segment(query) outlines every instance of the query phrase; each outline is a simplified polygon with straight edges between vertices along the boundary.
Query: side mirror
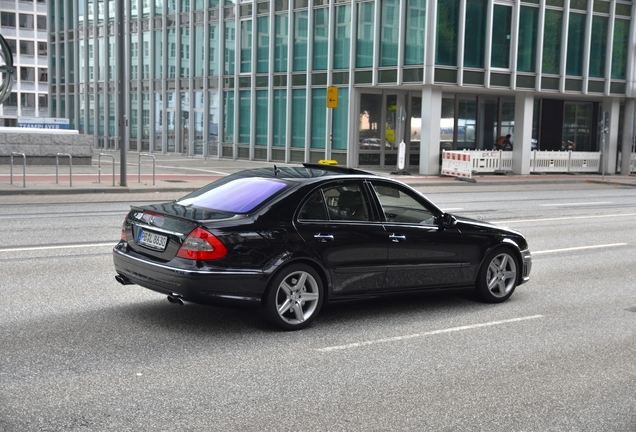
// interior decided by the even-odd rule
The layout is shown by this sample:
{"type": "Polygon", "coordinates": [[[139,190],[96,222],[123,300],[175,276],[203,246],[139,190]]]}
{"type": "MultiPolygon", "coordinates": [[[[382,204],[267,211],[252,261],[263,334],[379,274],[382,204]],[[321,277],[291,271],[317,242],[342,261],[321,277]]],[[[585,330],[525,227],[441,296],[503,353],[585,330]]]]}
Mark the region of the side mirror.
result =
{"type": "Polygon", "coordinates": [[[455,226],[457,223],[457,219],[451,214],[447,213],[443,213],[441,216],[442,226],[448,228],[455,226]]]}

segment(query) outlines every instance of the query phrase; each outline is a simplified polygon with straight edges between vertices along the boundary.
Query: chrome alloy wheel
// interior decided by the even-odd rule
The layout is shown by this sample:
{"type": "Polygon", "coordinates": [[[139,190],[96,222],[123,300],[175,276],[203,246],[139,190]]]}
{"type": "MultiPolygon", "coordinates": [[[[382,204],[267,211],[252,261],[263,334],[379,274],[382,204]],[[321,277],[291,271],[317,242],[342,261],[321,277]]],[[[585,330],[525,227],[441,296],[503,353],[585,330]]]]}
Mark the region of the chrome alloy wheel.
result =
{"type": "Polygon", "coordinates": [[[497,255],[492,259],[488,267],[486,278],[487,288],[491,295],[497,298],[502,298],[507,296],[516,287],[517,275],[517,268],[515,259],[509,254],[504,252],[497,255]]]}
{"type": "Polygon", "coordinates": [[[319,305],[320,297],[320,292],[318,284],[314,277],[310,273],[299,270],[290,273],[282,280],[277,289],[276,296],[276,307],[279,317],[288,324],[295,325],[303,323],[313,315],[319,305]]]}

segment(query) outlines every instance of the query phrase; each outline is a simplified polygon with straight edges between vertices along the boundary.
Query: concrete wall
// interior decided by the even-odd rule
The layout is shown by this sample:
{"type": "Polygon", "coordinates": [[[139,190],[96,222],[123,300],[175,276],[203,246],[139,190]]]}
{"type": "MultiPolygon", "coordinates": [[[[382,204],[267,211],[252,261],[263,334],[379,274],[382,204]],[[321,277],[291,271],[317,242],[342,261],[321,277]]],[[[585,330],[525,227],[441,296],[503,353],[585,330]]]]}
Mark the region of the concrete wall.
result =
{"type": "MultiPolygon", "coordinates": [[[[93,152],[93,136],[80,134],[76,131],[66,130],[52,130],[0,127],[0,164],[9,164],[12,152],[25,153],[27,165],[56,165],[56,153],[66,153],[72,156],[73,165],[91,165],[93,152]]],[[[69,158],[65,156],[59,156],[59,165],[68,165],[69,158]]],[[[22,163],[22,156],[14,156],[14,163],[22,163]]]]}

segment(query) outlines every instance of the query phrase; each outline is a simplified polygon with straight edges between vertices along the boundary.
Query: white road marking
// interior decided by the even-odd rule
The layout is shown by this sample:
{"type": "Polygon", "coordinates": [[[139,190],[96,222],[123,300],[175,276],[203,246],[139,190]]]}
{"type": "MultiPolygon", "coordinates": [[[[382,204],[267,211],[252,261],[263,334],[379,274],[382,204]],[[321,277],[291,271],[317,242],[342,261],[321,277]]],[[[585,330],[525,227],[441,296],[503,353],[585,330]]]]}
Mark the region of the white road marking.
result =
{"type": "Polygon", "coordinates": [[[544,207],[559,206],[582,206],[595,205],[599,205],[612,204],[612,202],[586,202],[582,203],[569,203],[549,204],[541,204],[540,206],[544,207]]]}
{"type": "Polygon", "coordinates": [[[379,339],[359,342],[316,349],[316,351],[323,352],[328,352],[348,349],[384,343],[395,342],[441,334],[457,332],[479,328],[506,324],[542,318],[545,317],[542,315],[534,315],[532,316],[522,317],[504,320],[481,323],[430,331],[429,332],[379,339]]]}
{"type": "Polygon", "coordinates": [[[493,221],[492,223],[499,224],[497,225],[504,224],[522,223],[533,222],[542,222],[563,221],[578,220],[600,218],[630,217],[636,216],[636,213],[627,213],[623,214],[615,214],[601,215],[579,216],[573,216],[553,218],[533,219],[525,220],[521,219],[515,220],[493,221]]]}
{"type": "Polygon", "coordinates": [[[85,248],[108,246],[114,247],[117,243],[117,241],[106,243],[81,244],[71,245],[44,246],[31,247],[11,248],[4,248],[0,249],[0,252],[9,252],[28,251],[49,250],[62,249],[85,248]]]}
{"type": "Polygon", "coordinates": [[[624,246],[628,245],[628,243],[618,243],[616,244],[611,244],[599,245],[587,246],[577,247],[558,249],[553,250],[537,251],[531,252],[533,255],[549,253],[554,253],[571,251],[584,250],[603,248],[617,247],[624,246]]]}

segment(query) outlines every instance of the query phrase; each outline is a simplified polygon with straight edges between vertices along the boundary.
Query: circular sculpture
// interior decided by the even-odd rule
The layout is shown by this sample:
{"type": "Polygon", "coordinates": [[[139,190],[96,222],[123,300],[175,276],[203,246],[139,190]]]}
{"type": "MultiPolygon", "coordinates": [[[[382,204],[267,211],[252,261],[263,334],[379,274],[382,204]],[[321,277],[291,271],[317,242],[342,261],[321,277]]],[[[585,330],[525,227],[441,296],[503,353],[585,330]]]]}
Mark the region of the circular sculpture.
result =
{"type": "Polygon", "coordinates": [[[2,35],[0,35],[0,73],[1,77],[0,88],[0,104],[2,104],[10,95],[13,85],[15,69],[13,62],[13,55],[8,44],[2,35]]]}

